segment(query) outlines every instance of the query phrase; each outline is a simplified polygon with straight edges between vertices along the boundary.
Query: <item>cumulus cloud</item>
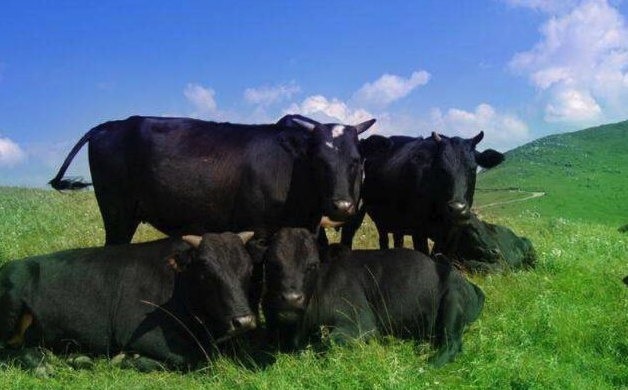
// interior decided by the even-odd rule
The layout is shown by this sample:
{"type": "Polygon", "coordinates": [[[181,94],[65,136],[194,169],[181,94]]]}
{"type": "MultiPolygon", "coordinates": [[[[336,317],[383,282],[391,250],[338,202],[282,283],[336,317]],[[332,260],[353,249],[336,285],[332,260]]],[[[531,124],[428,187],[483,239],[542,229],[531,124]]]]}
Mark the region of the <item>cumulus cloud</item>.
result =
{"type": "Polygon", "coordinates": [[[366,83],[355,93],[354,98],[358,102],[369,105],[385,106],[406,96],[418,87],[426,84],[430,78],[430,74],[423,70],[413,72],[409,78],[405,78],[397,75],[389,74],[385,74],[375,81],[371,83],[366,83]]]}
{"type": "Polygon", "coordinates": [[[264,86],[257,88],[249,88],[244,91],[244,99],[248,102],[260,106],[266,107],[279,102],[289,99],[294,95],[300,92],[300,87],[295,83],[290,83],[288,84],[282,84],[274,86],[264,86]]]}
{"type": "Polygon", "coordinates": [[[21,148],[17,143],[8,138],[0,137],[0,166],[6,166],[10,167],[18,164],[22,162],[26,159],[27,155],[21,148]]]}
{"type": "Polygon", "coordinates": [[[303,100],[301,104],[294,103],[284,110],[284,114],[302,114],[322,122],[335,122],[349,124],[357,124],[370,119],[375,118],[373,114],[363,108],[352,108],[344,102],[336,98],[328,99],[322,95],[312,95],[303,100]]]}
{"type": "Polygon", "coordinates": [[[515,54],[510,63],[510,67],[516,72],[526,75],[545,101],[545,119],[549,121],[580,123],[592,123],[604,120],[621,118],[628,114],[628,108],[624,103],[628,97],[628,27],[622,14],[605,0],[588,0],[579,3],[570,11],[561,15],[552,17],[540,28],[541,38],[530,50],[515,54]]]}
{"type": "Polygon", "coordinates": [[[586,91],[581,91],[574,89],[557,90],[552,99],[545,107],[545,119],[550,122],[567,120],[573,122],[587,122],[592,121],[601,117],[602,110],[593,97],[586,91]]]}
{"type": "Polygon", "coordinates": [[[524,122],[514,115],[504,114],[498,113],[495,108],[488,104],[483,103],[477,106],[474,111],[467,111],[455,108],[450,108],[445,114],[439,109],[434,109],[431,114],[431,122],[434,129],[441,133],[448,135],[455,136],[455,135],[468,138],[472,137],[484,130],[485,136],[482,146],[486,147],[491,147],[501,150],[507,150],[530,139],[530,132],[527,126],[524,122]]]}
{"type": "Polygon", "coordinates": [[[189,83],[184,90],[184,95],[187,99],[194,107],[198,111],[193,114],[196,116],[210,114],[217,114],[218,112],[217,104],[215,98],[215,91],[211,88],[206,88],[200,85],[192,83],[189,83]]]}

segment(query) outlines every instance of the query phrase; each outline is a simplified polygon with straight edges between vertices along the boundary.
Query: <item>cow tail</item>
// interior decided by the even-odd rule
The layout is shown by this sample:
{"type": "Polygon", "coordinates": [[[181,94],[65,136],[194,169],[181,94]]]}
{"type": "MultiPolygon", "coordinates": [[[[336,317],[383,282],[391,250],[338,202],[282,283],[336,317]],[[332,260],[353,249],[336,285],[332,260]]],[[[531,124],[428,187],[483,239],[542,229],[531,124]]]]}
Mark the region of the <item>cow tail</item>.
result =
{"type": "Polygon", "coordinates": [[[77,190],[85,188],[93,184],[85,181],[82,177],[62,179],[69,166],[76,155],[80,150],[84,144],[88,142],[95,133],[101,130],[101,126],[97,126],[86,133],[74,146],[66,158],[56,176],[48,183],[53,188],[58,191],[65,190],[77,190]]]}

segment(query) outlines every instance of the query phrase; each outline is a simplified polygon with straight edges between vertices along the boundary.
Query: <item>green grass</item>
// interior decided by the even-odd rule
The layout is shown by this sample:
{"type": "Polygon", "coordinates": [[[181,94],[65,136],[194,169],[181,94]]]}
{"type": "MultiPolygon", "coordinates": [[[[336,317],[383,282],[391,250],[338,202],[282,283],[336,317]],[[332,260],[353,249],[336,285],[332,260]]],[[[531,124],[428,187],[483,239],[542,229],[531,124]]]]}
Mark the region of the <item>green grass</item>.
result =
{"type": "MultiPolygon", "coordinates": [[[[532,210],[546,217],[567,217],[573,219],[611,225],[617,227],[628,223],[628,121],[596,127],[572,133],[554,135],[539,139],[506,153],[506,163],[479,175],[477,187],[481,189],[494,189],[515,188],[527,191],[543,191],[547,196],[525,203],[514,203],[490,208],[492,212],[502,215],[517,215],[523,210],[532,210]]],[[[486,203],[493,197],[501,196],[500,191],[479,194],[486,203]]]]}
{"type": "MultiPolygon", "coordinates": [[[[611,127],[552,137],[532,143],[508,154],[508,161],[499,168],[481,174],[478,188],[517,188],[527,191],[546,191],[547,197],[481,209],[484,216],[529,237],[537,249],[539,262],[535,270],[472,277],[485,291],[487,299],[483,315],[464,335],[464,351],[455,362],[437,370],[427,367],[425,349],[411,342],[388,339],[347,347],[335,347],[324,354],[309,349],[293,355],[279,354],[274,364],[258,370],[246,368],[226,358],[220,358],[204,371],[186,374],[167,372],[146,374],[110,367],[107,359],[98,359],[94,370],[75,371],[59,359],[55,360],[56,376],[48,381],[9,365],[0,365],[0,389],[44,388],[57,389],[211,388],[290,389],[309,388],[408,389],[628,389],[628,290],[620,281],[628,272],[628,235],[616,232],[617,226],[628,222],[628,184],[624,175],[627,159],[620,148],[627,147],[628,124],[622,123],[611,127]],[[601,139],[608,140],[607,151],[601,139]]],[[[81,246],[103,245],[104,233],[92,191],[65,195],[43,190],[0,188],[0,262],[51,251],[81,246]]],[[[476,206],[520,198],[526,194],[504,191],[478,191],[476,206]]],[[[376,248],[378,239],[372,223],[368,222],[356,235],[356,247],[376,248]]],[[[153,239],[162,235],[143,225],[134,240],[139,241],[153,239]]]]}

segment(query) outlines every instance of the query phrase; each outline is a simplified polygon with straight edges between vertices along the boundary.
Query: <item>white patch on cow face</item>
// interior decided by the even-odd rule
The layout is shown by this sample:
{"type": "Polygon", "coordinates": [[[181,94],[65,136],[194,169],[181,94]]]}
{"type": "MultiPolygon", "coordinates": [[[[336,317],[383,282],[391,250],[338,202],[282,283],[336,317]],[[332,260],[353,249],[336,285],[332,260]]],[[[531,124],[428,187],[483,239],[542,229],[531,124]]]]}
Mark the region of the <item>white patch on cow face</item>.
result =
{"type": "Polygon", "coordinates": [[[328,148],[333,149],[334,147],[332,142],[331,141],[327,141],[326,143],[325,141],[325,144],[328,148]]]}
{"type": "Polygon", "coordinates": [[[335,138],[342,136],[344,134],[345,126],[343,125],[335,125],[332,129],[332,137],[335,138]]]}

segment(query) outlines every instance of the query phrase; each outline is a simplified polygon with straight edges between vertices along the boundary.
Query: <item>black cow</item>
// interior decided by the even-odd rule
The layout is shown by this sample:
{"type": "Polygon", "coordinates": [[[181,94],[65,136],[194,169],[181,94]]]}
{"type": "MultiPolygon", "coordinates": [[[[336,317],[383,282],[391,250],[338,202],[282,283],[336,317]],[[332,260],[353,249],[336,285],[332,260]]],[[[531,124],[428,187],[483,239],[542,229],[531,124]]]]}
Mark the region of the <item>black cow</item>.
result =
{"type": "Polygon", "coordinates": [[[142,367],[155,367],[158,361],[175,368],[188,368],[206,359],[213,346],[233,336],[256,327],[256,320],[249,302],[248,293],[253,263],[243,244],[252,234],[222,233],[163,240],[148,243],[70,250],[6,263],[0,269],[0,342],[10,348],[44,346],[56,351],[76,350],[99,354],[112,354],[122,351],[144,355],[142,367]]]}
{"type": "Polygon", "coordinates": [[[448,260],[440,255],[436,261],[419,252],[405,249],[351,251],[347,250],[345,254],[333,256],[319,268],[316,286],[306,310],[296,343],[303,346],[306,341],[320,340],[322,333],[329,333],[329,338],[339,344],[355,339],[365,339],[378,335],[391,335],[401,338],[430,341],[438,351],[428,359],[431,364],[438,367],[453,360],[462,350],[462,335],[465,328],[478,318],[483,308],[485,298],[481,289],[467,280],[451,266],[448,260]]]}
{"type": "Polygon", "coordinates": [[[403,235],[412,235],[414,248],[428,254],[427,237],[438,243],[451,227],[468,223],[474,194],[477,167],[490,168],[502,163],[504,155],[490,148],[480,153],[474,149],[484,136],[482,131],[473,138],[448,137],[434,133],[430,138],[398,136],[389,137],[372,136],[360,142],[365,158],[365,178],[362,190],[363,205],[354,220],[346,224],[342,233],[342,243],[349,246],[366,213],[373,219],[379,234],[379,244],[382,249],[388,248],[388,233],[393,233],[395,248],[403,247],[403,235]]]}
{"type": "Polygon", "coordinates": [[[381,334],[433,341],[439,352],[430,361],[437,366],[453,359],[460,351],[464,327],[474,321],[481,313],[485,296],[479,288],[466,280],[445,260],[434,261],[420,252],[402,249],[369,251],[350,251],[346,246],[332,245],[326,252],[321,263],[314,236],[298,229],[282,229],[280,235],[266,253],[266,264],[274,262],[280,264],[277,270],[289,270],[300,289],[296,290],[302,297],[304,310],[284,312],[285,306],[266,305],[272,310],[264,312],[277,316],[284,321],[283,343],[292,347],[299,347],[319,336],[321,328],[328,328],[332,339],[338,342],[381,334]]]}
{"type": "Polygon", "coordinates": [[[376,120],[371,120],[355,126],[336,125],[332,127],[294,115],[286,118],[301,127],[295,128],[279,124],[249,125],[210,122],[184,118],[132,117],[125,120],[107,122],[92,129],[73,147],[57,175],[50,183],[55,190],[76,189],[90,185],[81,181],[61,179],[73,159],[84,144],[89,142],[89,162],[94,188],[106,230],[106,244],[129,243],[140,221],[146,221],[167,235],[198,234],[213,232],[251,230],[263,235],[270,235],[281,226],[297,226],[316,231],[323,216],[332,221],[342,221],[355,213],[362,175],[361,159],[358,149],[358,135],[368,129],[376,120]]]}
{"type": "Polygon", "coordinates": [[[298,322],[302,316],[313,290],[316,277],[316,273],[320,260],[315,237],[309,230],[301,228],[281,228],[270,240],[260,239],[252,239],[246,247],[258,262],[264,263],[264,293],[262,299],[262,305],[268,333],[268,342],[282,349],[294,349],[293,341],[296,334],[298,322]]]}
{"type": "Polygon", "coordinates": [[[441,252],[453,259],[467,269],[476,272],[486,272],[529,267],[533,267],[536,261],[536,252],[529,239],[517,236],[513,231],[506,227],[482,221],[473,213],[468,224],[452,229],[450,235],[445,241],[434,248],[434,252],[441,252]]]}

